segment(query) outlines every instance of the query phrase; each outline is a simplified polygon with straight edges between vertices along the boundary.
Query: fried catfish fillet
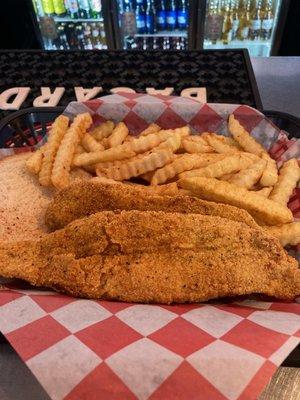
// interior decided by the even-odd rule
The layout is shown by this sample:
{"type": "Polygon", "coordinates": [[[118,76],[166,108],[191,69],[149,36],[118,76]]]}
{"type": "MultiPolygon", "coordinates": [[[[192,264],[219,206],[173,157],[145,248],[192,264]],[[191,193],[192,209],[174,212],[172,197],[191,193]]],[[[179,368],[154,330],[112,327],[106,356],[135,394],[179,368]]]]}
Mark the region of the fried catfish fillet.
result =
{"type": "Polygon", "coordinates": [[[244,223],[218,217],[195,214],[131,211],[115,212],[101,212],[73,222],[63,229],[49,234],[37,241],[25,241],[0,245],[0,276],[11,278],[19,278],[38,286],[46,286],[73,296],[100,299],[120,300],[128,302],[167,303],[199,302],[221,297],[259,293],[282,299],[291,300],[300,294],[300,272],[296,260],[289,256],[277,240],[260,229],[251,228],[244,223]]]}
{"type": "Polygon", "coordinates": [[[112,185],[88,181],[81,181],[73,184],[57,193],[49,205],[45,216],[46,224],[51,230],[60,229],[76,219],[88,216],[100,211],[127,210],[154,211],[159,211],[185,213],[191,213],[223,217],[235,221],[243,222],[254,228],[258,226],[251,216],[245,211],[232,206],[210,202],[193,197],[183,196],[174,197],[153,195],[149,194],[145,188],[131,185],[121,184],[112,185]]]}

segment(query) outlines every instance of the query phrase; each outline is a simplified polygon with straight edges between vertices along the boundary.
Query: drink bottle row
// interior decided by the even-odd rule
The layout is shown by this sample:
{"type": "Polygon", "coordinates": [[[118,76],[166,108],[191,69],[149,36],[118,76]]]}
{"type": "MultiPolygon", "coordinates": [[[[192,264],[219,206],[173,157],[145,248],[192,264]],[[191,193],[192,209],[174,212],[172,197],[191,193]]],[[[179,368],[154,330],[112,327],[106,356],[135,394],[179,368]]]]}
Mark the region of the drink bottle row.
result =
{"type": "Polygon", "coordinates": [[[101,50],[103,49],[107,49],[104,27],[102,22],[98,23],[66,23],[62,22],[57,24],[57,31],[55,36],[48,45],[49,49],[54,50],[84,49],[88,50],[95,49],[101,50]]]}
{"type": "Polygon", "coordinates": [[[187,38],[181,37],[171,37],[168,36],[164,37],[144,37],[128,38],[126,41],[126,49],[149,50],[155,50],[159,49],[168,50],[172,49],[173,50],[183,50],[187,49],[187,38]]]}
{"type": "Polygon", "coordinates": [[[265,41],[271,38],[274,22],[274,15],[275,1],[271,0],[210,0],[208,4],[207,11],[205,29],[205,39],[215,45],[219,40],[224,44],[228,44],[233,40],[261,40],[265,41]]]}
{"type": "Polygon", "coordinates": [[[33,4],[36,11],[37,15],[42,16],[46,15],[51,16],[64,17],[68,17],[74,19],[99,19],[101,16],[101,0],[33,0],[33,4]]]}
{"type": "Polygon", "coordinates": [[[186,0],[121,0],[120,4],[120,11],[122,18],[122,27],[125,35],[129,34],[129,36],[136,34],[142,35],[147,34],[154,34],[163,31],[173,31],[177,30],[184,31],[187,29],[188,21],[188,1],[186,0]]]}

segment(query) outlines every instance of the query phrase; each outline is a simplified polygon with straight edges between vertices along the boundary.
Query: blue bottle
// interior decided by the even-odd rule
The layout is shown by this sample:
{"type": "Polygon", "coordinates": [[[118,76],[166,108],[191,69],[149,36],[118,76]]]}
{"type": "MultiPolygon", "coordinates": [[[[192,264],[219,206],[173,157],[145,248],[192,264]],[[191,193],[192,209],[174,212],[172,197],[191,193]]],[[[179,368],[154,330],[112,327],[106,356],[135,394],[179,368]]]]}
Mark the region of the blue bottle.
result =
{"type": "Polygon", "coordinates": [[[144,1],[142,0],[137,0],[136,3],[136,8],[135,13],[136,19],[137,33],[140,34],[145,34],[146,32],[146,11],[144,5],[144,1]]]}
{"type": "Polygon", "coordinates": [[[186,1],[184,0],[180,0],[179,3],[177,14],[177,26],[179,30],[186,30],[187,28],[187,24],[188,16],[187,12],[186,1]]]}
{"type": "Polygon", "coordinates": [[[160,0],[157,6],[156,19],[157,26],[157,30],[160,31],[166,30],[166,11],[165,2],[164,0],[160,0]]]}
{"type": "Polygon", "coordinates": [[[169,0],[169,2],[166,13],[166,26],[167,30],[172,31],[174,31],[176,28],[177,16],[177,12],[176,7],[175,0],[169,0]]]}
{"type": "Polygon", "coordinates": [[[146,15],[146,29],[148,34],[153,34],[156,32],[155,19],[155,8],[154,4],[152,0],[147,0],[146,15]]]}

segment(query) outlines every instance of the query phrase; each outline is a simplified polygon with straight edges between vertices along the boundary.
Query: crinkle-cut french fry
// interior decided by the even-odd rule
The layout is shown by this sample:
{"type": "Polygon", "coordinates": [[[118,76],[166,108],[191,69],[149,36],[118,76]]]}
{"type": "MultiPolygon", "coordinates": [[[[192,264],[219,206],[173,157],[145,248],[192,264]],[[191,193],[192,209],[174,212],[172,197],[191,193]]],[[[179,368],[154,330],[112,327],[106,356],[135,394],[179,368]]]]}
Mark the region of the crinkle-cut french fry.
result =
{"type": "Polygon", "coordinates": [[[208,165],[202,168],[184,172],[178,175],[181,178],[185,178],[197,176],[201,176],[209,178],[218,178],[226,174],[242,170],[242,169],[246,168],[252,164],[252,160],[239,154],[240,155],[231,155],[224,158],[214,163],[208,165]]]}
{"type": "Polygon", "coordinates": [[[81,141],[81,144],[87,152],[103,151],[104,150],[104,146],[101,145],[93,136],[88,133],[85,133],[81,141]]]}
{"type": "Polygon", "coordinates": [[[105,138],[104,138],[99,142],[104,148],[105,149],[109,149],[110,145],[109,147],[109,137],[105,138]]]}
{"type": "Polygon", "coordinates": [[[78,144],[75,150],[75,153],[73,154],[81,154],[86,152],[86,150],[79,144],[78,144]]]}
{"type": "Polygon", "coordinates": [[[187,126],[182,127],[173,129],[161,130],[157,133],[163,135],[175,134],[178,133],[180,134],[182,138],[187,136],[190,135],[191,131],[189,127],[187,126]]]}
{"type": "Polygon", "coordinates": [[[270,194],[273,189],[273,187],[265,187],[257,191],[255,191],[255,193],[263,197],[268,198],[270,194]]]}
{"type": "Polygon", "coordinates": [[[95,152],[79,154],[74,156],[73,163],[76,166],[82,166],[91,165],[104,162],[119,160],[135,156],[135,152],[134,152],[131,147],[129,142],[128,144],[124,144],[105,150],[101,152],[95,152]]]}
{"type": "Polygon", "coordinates": [[[173,152],[175,153],[180,147],[181,143],[181,136],[179,133],[175,133],[166,140],[162,142],[156,147],[152,150],[155,151],[155,149],[169,149],[173,152]]]}
{"type": "Polygon", "coordinates": [[[108,137],[112,132],[114,128],[114,123],[111,121],[107,121],[94,128],[90,133],[97,141],[101,141],[104,138],[108,137]]]}
{"type": "Polygon", "coordinates": [[[293,192],[300,178],[300,169],[297,160],[293,158],[285,162],[280,169],[279,174],[278,180],[271,193],[269,197],[272,200],[280,204],[285,205],[288,203],[289,199],[293,192]]]}
{"type": "Polygon", "coordinates": [[[172,162],[157,170],[155,172],[151,180],[151,185],[158,185],[164,183],[170,179],[171,179],[180,173],[184,171],[191,170],[194,166],[197,160],[197,155],[193,154],[184,154],[176,159],[172,162]]]}
{"type": "Polygon", "coordinates": [[[98,176],[91,178],[91,180],[92,182],[101,183],[109,185],[114,184],[123,184],[122,182],[118,181],[116,181],[113,179],[108,178],[104,176],[98,176]]]}
{"type": "Polygon", "coordinates": [[[182,148],[189,153],[211,153],[215,150],[202,139],[204,142],[204,143],[201,141],[190,140],[190,136],[183,139],[182,140],[182,148]]]}
{"type": "Polygon", "coordinates": [[[52,186],[51,175],[54,162],[57,152],[62,141],[68,129],[69,122],[69,118],[63,115],[59,115],[55,120],[50,130],[47,141],[47,145],[44,149],[43,153],[44,155],[41,168],[39,172],[39,181],[42,186],[52,186]]]}
{"type": "Polygon", "coordinates": [[[44,144],[43,146],[35,151],[26,161],[26,167],[28,171],[34,174],[38,174],[40,171],[42,165],[43,157],[43,149],[45,146],[44,144]]]}
{"type": "Polygon", "coordinates": [[[232,113],[229,118],[228,128],[232,136],[245,151],[255,154],[259,156],[263,153],[265,152],[265,151],[264,147],[255,140],[244,128],[234,116],[232,113]]]}
{"type": "Polygon", "coordinates": [[[226,141],[224,137],[224,136],[211,133],[206,133],[202,135],[208,143],[217,153],[232,154],[236,154],[240,153],[240,149],[239,151],[236,146],[229,145],[226,141]]]}
{"type": "Polygon", "coordinates": [[[150,171],[148,172],[140,175],[140,178],[144,179],[146,182],[150,183],[153,176],[155,172],[156,171],[150,171]]]}
{"type": "Polygon", "coordinates": [[[266,153],[262,153],[261,157],[267,162],[266,166],[264,170],[261,178],[260,181],[261,186],[273,186],[277,183],[278,179],[278,172],[276,162],[270,157],[268,153],[264,152],[266,153]]]}
{"type": "MultiPolygon", "coordinates": [[[[70,127],[67,131],[62,140],[57,152],[55,160],[53,166],[51,178],[53,185],[57,188],[62,188],[68,185],[69,181],[69,172],[71,167],[72,161],[74,154],[76,148],[86,131],[92,123],[91,115],[87,113],[83,113],[76,116],[73,122],[70,127]]],[[[84,154],[81,154],[75,157],[84,156],[84,154]]]]}
{"type": "Polygon", "coordinates": [[[138,160],[144,157],[149,154],[150,154],[150,152],[146,152],[146,153],[134,155],[133,157],[128,158],[120,160],[110,161],[112,162],[106,162],[95,164],[95,169],[96,173],[98,176],[102,176],[106,174],[107,173],[107,169],[115,167],[120,167],[122,164],[127,163],[138,160]]]}
{"type": "Polygon", "coordinates": [[[247,168],[242,170],[233,176],[229,181],[229,182],[238,186],[244,187],[248,189],[252,188],[258,181],[260,178],[263,172],[267,162],[265,160],[261,159],[260,161],[251,165],[247,168]]]}
{"type": "Polygon", "coordinates": [[[219,180],[230,181],[231,178],[235,176],[235,173],[228,173],[230,174],[226,174],[218,178],[221,179],[219,180]]]}
{"type": "Polygon", "coordinates": [[[114,129],[111,134],[108,138],[108,141],[109,147],[114,147],[123,143],[124,139],[126,138],[129,133],[128,129],[124,122],[119,122],[114,129]]]}
{"type": "Polygon", "coordinates": [[[174,159],[174,154],[169,150],[165,150],[163,149],[156,152],[154,152],[130,162],[124,163],[117,167],[108,168],[106,171],[106,176],[113,179],[118,180],[124,180],[128,179],[132,177],[136,177],[149,171],[152,171],[170,162],[174,159]]]}
{"type": "Polygon", "coordinates": [[[141,132],[139,136],[147,136],[147,135],[155,133],[161,130],[160,126],[154,123],[151,123],[148,127],[141,132]]]}
{"type": "Polygon", "coordinates": [[[201,134],[197,134],[189,135],[184,138],[185,140],[194,142],[199,143],[204,145],[208,145],[208,144],[203,135],[207,134],[205,133],[201,134]]]}
{"type": "Polygon", "coordinates": [[[271,235],[278,238],[282,246],[292,245],[296,245],[300,243],[300,222],[291,222],[293,223],[286,224],[279,226],[265,227],[264,229],[271,235]]]}
{"type": "Polygon", "coordinates": [[[192,191],[196,196],[206,200],[232,205],[246,210],[255,218],[268,225],[275,225],[287,223],[293,221],[293,216],[291,211],[287,207],[265,198],[257,194],[253,191],[249,191],[243,187],[239,187],[228,182],[202,177],[195,177],[178,180],[178,185],[183,188],[192,191]]]}
{"type": "Polygon", "coordinates": [[[133,136],[129,134],[129,136],[128,134],[124,140],[124,143],[131,142],[134,138],[135,140],[135,136],[133,136]]]}

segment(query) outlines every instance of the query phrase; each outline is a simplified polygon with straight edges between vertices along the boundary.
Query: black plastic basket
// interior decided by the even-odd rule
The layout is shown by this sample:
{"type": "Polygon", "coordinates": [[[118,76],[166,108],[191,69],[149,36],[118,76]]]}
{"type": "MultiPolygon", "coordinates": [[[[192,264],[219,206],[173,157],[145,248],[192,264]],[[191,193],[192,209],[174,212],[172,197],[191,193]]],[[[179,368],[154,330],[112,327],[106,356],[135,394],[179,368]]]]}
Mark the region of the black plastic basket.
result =
{"type": "MultiPolygon", "coordinates": [[[[0,122],[0,148],[5,148],[29,146],[34,146],[45,135],[47,130],[57,116],[63,112],[64,107],[54,107],[50,108],[42,107],[40,108],[30,108],[21,110],[11,114],[4,118],[0,122]]],[[[286,113],[282,113],[277,111],[272,111],[268,110],[263,112],[277,127],[285,131],[289,137],[300,137],[300,119],[286,113]]]]}

